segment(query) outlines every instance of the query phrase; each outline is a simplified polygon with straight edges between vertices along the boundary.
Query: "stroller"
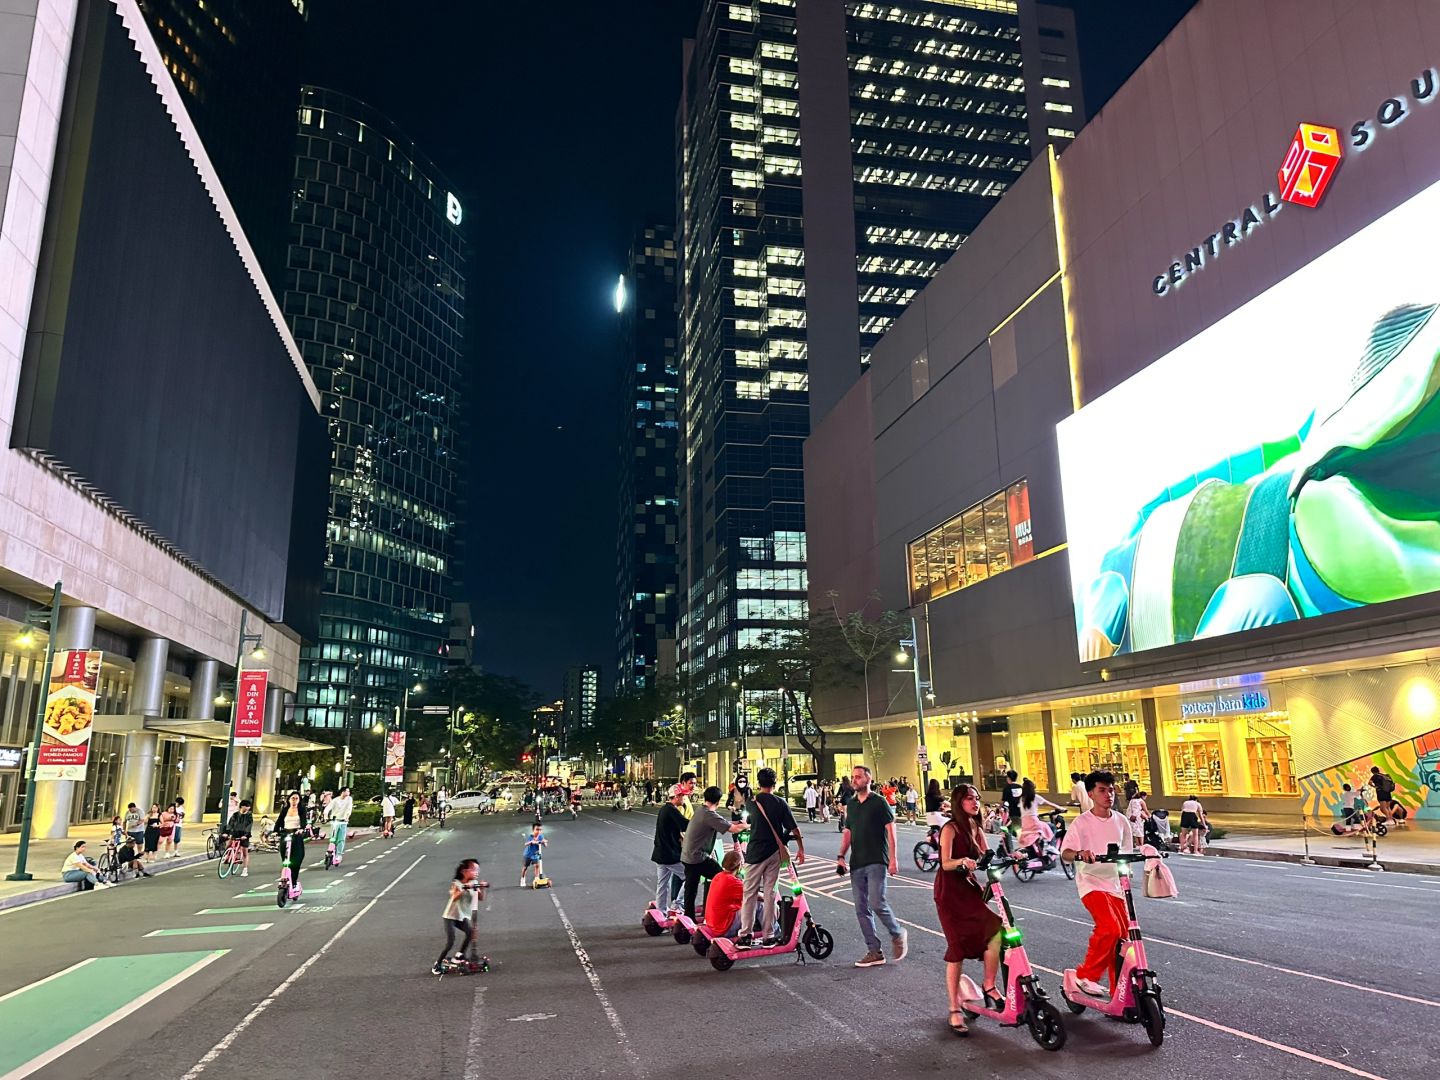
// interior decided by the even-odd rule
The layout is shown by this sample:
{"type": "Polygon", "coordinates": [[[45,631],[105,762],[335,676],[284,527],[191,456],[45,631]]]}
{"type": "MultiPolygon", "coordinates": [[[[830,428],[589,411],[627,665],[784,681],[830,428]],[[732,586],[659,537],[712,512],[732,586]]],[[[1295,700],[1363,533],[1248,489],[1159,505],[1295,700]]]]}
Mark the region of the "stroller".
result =
{"type": "Polygon", "coordinates": [[[1153,810],[1145,822],[1144,827],[1145,842],[1162,851],[1173,851],[1177,849],[1178,845],[1173,835],[1168,818],[1168,811],[1164,809],[1153,810]]]}

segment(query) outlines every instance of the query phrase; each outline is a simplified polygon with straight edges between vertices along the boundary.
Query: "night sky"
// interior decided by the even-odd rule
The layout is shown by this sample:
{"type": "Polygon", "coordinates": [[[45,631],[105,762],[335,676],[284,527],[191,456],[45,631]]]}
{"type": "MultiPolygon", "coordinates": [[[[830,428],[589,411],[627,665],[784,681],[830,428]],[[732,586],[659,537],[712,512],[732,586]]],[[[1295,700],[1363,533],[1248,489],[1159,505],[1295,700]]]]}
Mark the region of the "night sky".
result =
{"type": "MultiPolygon", "coordinates": [[[[699,0],[429,0],[401,5],[389,0],[314,0],[307,80],[357,96],[389,115],[446,174],[464,205],[469,248],[466,392],[468,508],[465,518],[465,585],[477,630],[477,662],[488,671],[522,678],[545,696],[558,696],[567,665],[597,662],[607,691],[613,679],[617,446],[621,423],[619,328],[610,297],[634,230],[649,217],[673,218],[673,137],[682,39],[693,29],[699,0]]],[[[1076,0],[1087,90],[1092,100],[1107,98],[1194,0],[1076,0]]]]}

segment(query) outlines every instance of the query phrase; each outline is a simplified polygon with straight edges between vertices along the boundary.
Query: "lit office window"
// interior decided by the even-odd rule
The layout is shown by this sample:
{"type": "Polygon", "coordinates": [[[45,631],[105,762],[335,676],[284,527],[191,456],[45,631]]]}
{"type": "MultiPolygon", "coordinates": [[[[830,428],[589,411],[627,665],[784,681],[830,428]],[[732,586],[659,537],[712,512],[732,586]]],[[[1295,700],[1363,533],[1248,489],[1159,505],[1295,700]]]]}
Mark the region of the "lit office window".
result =
{"type": "Polygon", "coordinates": [[[1033,553],[1027,479],[1020,481],[974,505],[910,543],[907,552],[911,602],[916,604],[932,600],[972,585],[1031,560],[1033,553]]]}

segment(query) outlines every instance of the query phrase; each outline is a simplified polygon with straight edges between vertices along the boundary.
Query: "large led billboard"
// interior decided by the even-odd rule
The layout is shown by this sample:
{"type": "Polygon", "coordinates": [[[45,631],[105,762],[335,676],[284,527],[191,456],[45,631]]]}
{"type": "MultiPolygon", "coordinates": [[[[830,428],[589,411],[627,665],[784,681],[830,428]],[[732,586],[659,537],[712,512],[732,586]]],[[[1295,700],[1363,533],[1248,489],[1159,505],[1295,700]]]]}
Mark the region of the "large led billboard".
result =
{"type": "Polygon", "coordinates": [[[1434,271],[1440,244],[1439,183],[1398,207],[1063,421],[1057,429],[1080,654],[1084,661],[1207,639],[1440,590],[1440,279],[1434,271]]]}

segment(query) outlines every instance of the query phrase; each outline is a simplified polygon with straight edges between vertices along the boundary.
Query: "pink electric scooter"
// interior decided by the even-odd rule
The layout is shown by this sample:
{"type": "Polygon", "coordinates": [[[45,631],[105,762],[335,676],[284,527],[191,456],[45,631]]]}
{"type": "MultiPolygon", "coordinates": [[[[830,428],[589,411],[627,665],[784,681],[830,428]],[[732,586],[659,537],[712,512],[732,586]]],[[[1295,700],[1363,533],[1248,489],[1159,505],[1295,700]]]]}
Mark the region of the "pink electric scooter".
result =
{"type": "Polygon", "coordinates": [[[756,945],[741,947],[727,937],[716,938],[711,941],[705,955],[717,971],[728,971],[736,962],[794,953],[798,962],[803,963],[805,952],[818,961],[827,958],[834,949],[834,937],[814,919],[792,860],[789,865],[792,880],[783,890],[778,903],[778,914],[780,926],[780,943],[769,947],[756,945]]]}
{"type": "Polygon", "coordinates": [[[1152,1046],[1159,1047],[1163,1041],[1166,1018],[1156,973],[1149,966],[1133,900],[1131,864],[1147,859],[1142,853],[1120,853],[1117,845],[1111,844],[1105,856],[1097,856],[1096,862],[1116,865],[1126,905],[1128,920],[1128,936],[1119,946],[1116,969],[1112,974],[1111,996],[1108,1000],[1092,997],[1079,988],[1075,968],[1065,969],[1061,991],[1071,1012],[1078,1014],[1089,1008],[1113,1017],[1139,1022],[1144,1026],[1152,1046]]]}
{"type": "Polygon", "coordinates": [[[656,937],[660,936],[673,928],[680,913],[678,905],[665,909],[658,908],[654,900],[648,902],[641,923],[642,927],[649,936],[656,937]]]}
{"type": "Polygon", "coordinates": [[[984,870],[987,878],[987,900],[996,902],[1001,920],[1001,963],[1005,981],[1005,996],[1001,1007],[997,1009],[968,975],[962,973],[960,992],[963,1012],[970,1020],[982,1015],[1006,1027],[1027,1026],[1034,1041],[1046,1051],[1057,1051],[1065,1045],[1066,1034],[1061,1015],[1038,982],[1029,961],[1020,929],[1016,926],[1011,909],[1000,882],[1003,871],[1019,860],[1029,859],[1028,853],[1012,856],[998,856],[988,851],[979,861],[976,870],[984,870]]]}

